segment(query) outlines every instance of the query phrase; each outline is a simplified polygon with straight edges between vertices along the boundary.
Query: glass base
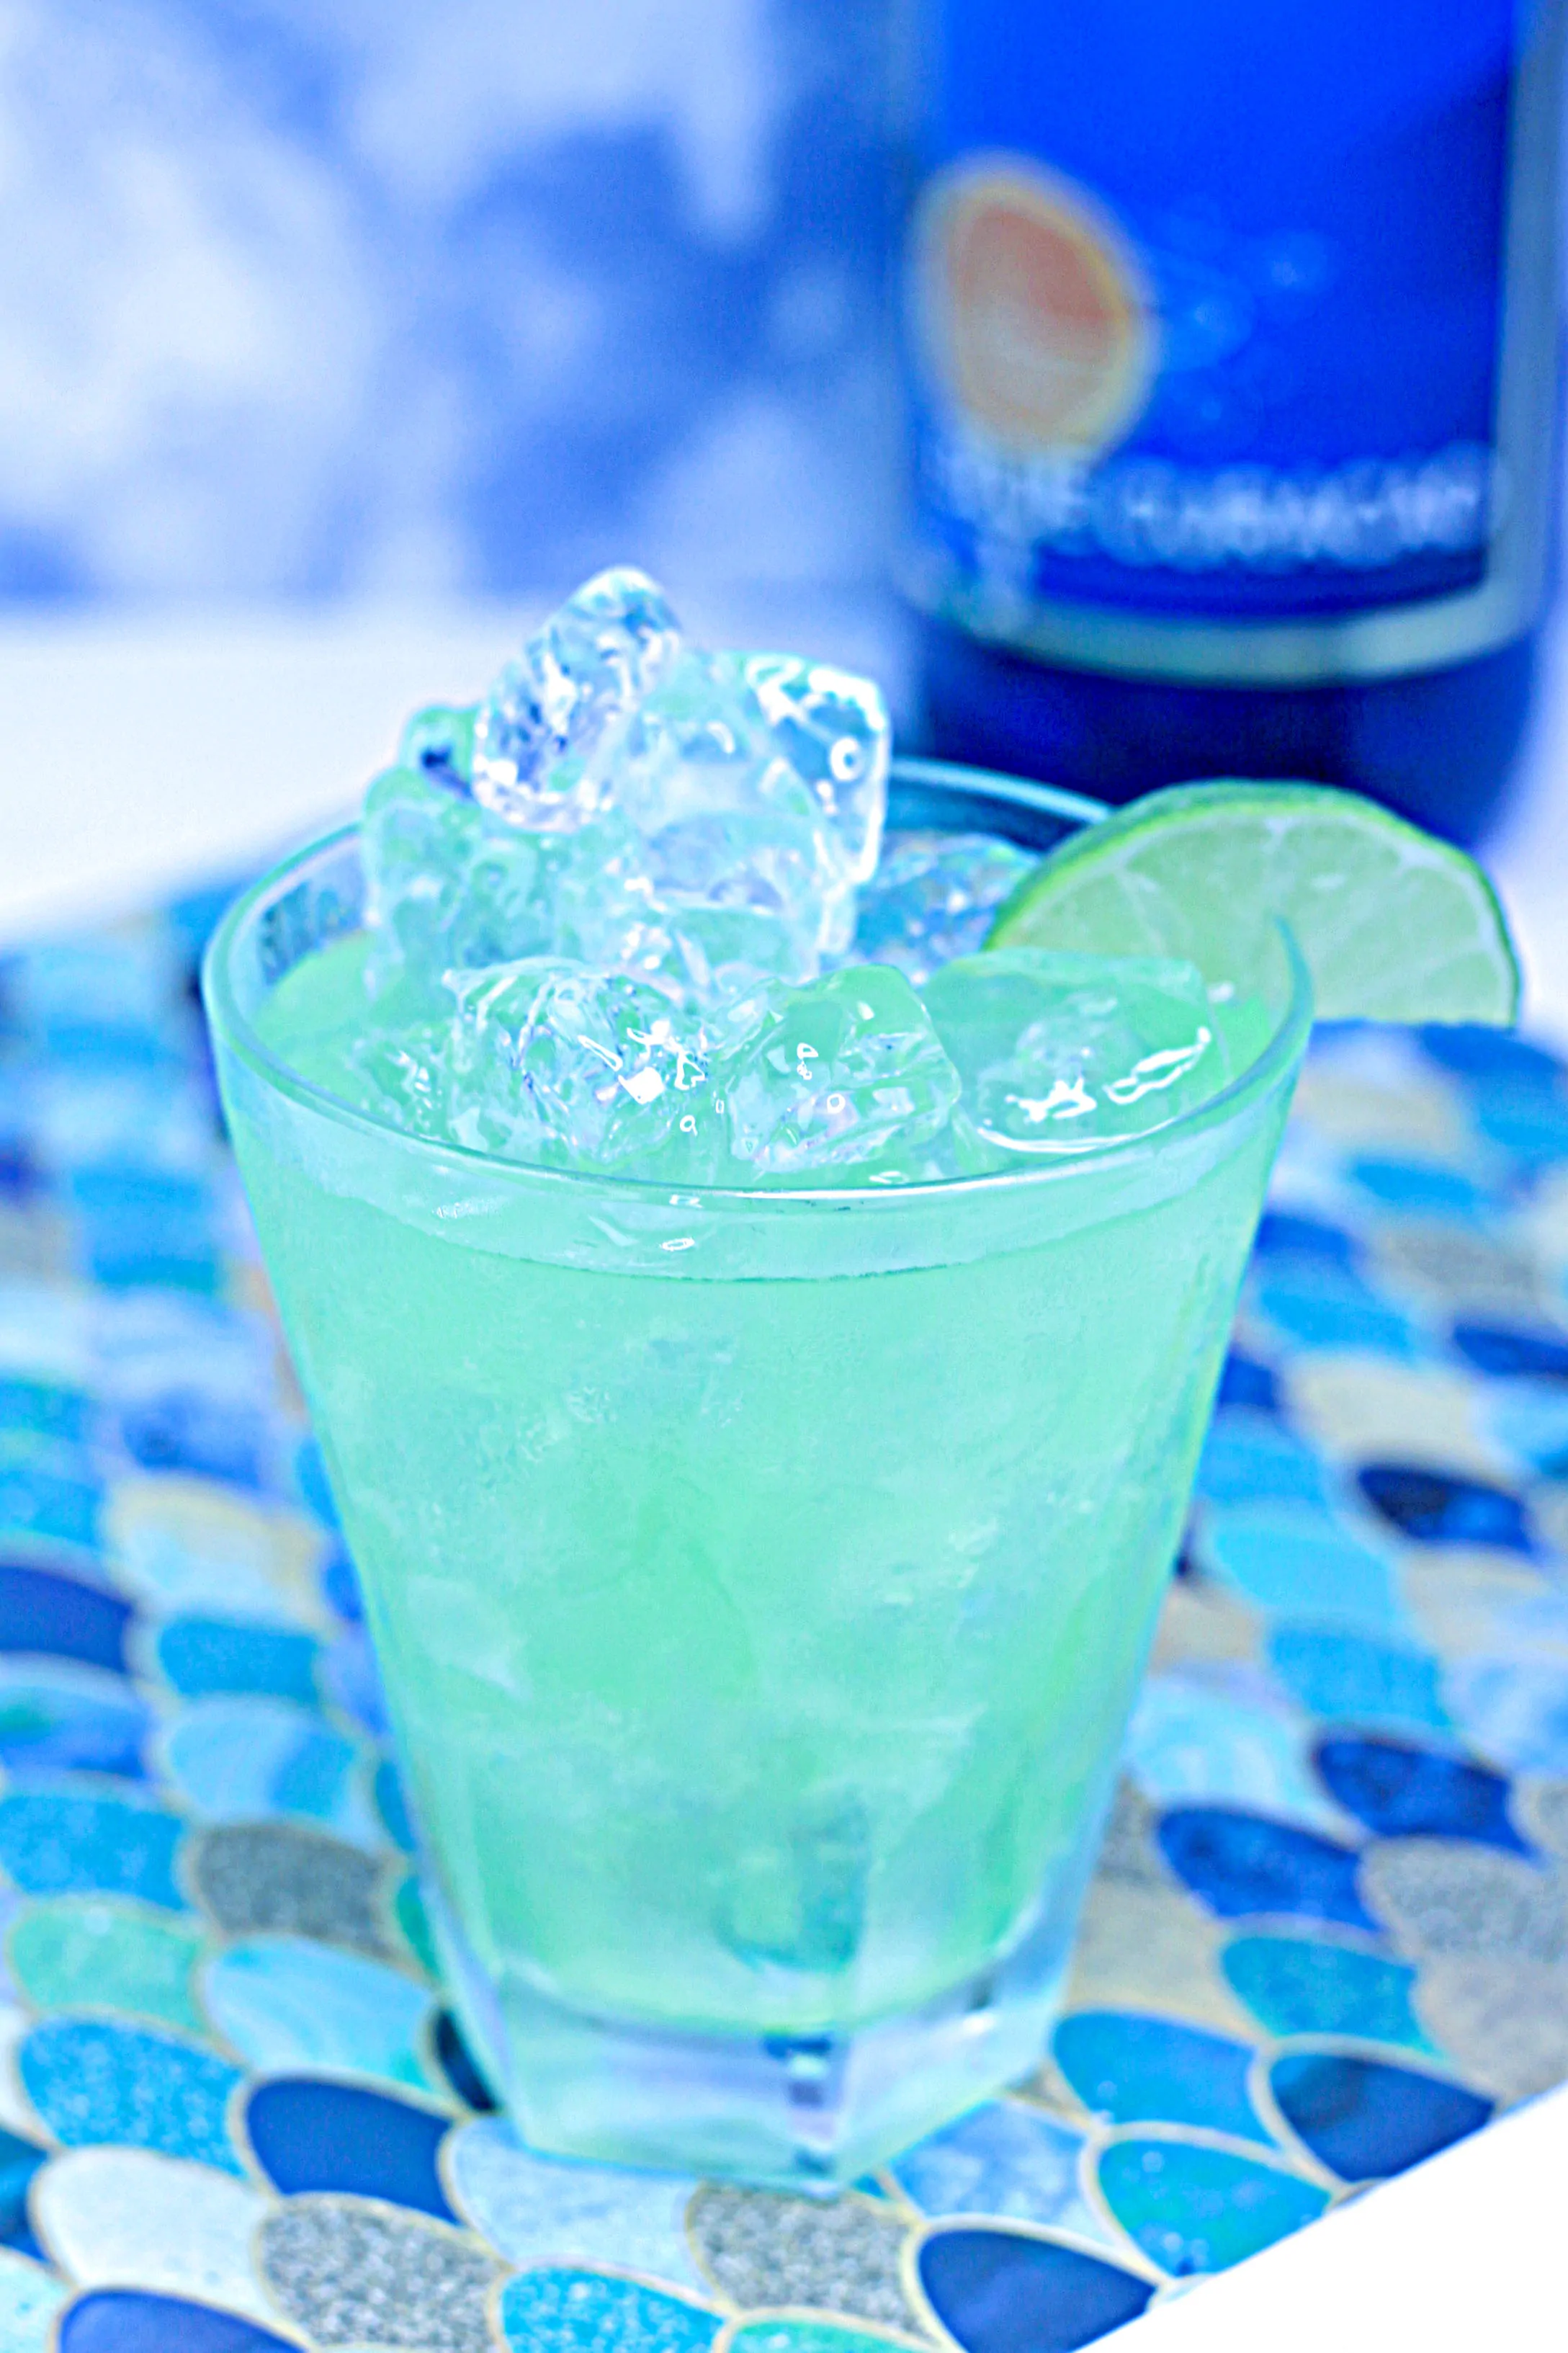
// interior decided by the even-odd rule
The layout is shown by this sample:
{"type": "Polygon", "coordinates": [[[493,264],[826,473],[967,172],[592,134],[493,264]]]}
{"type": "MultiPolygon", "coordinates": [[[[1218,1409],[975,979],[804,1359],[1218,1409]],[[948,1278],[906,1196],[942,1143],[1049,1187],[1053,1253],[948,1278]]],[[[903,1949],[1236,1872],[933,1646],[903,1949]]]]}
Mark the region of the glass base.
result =
{"type": "Polygon", "coordinates": [[[921,2009],[842,2032],[755,2038],[657,2027],[584,2013],[516,1978],[499,1989],[487,1980],[435,1889],[426,1894],[448,1988],[473,2050],[525,2142],[535,2151],[809,2192],[839,2189],[1037,2066],[1057,2016],[1070,1940],[1070,1922],[1042,1920],[1005,1959],[921,2009]]]}

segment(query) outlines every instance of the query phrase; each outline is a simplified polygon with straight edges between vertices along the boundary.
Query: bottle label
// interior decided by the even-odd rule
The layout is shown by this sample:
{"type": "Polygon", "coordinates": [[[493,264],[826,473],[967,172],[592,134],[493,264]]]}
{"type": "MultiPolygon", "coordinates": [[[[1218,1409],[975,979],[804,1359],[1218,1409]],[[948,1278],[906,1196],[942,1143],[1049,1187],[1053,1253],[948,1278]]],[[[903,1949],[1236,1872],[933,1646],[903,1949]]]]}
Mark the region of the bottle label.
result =
{"type": "Polygon", "coordinates": [[[918,493],[911,585],[920,602],[978,634],[1054,660],[1179,679],[1284,682],[1382,675],[1465,660],[1532,627],[1547,582],[1557,370],[1556,170],[1563,0],[1317,0],[1311,11],[1234,0],[944,0],[935,159],[911,223],[907,308],[918,493]]]}

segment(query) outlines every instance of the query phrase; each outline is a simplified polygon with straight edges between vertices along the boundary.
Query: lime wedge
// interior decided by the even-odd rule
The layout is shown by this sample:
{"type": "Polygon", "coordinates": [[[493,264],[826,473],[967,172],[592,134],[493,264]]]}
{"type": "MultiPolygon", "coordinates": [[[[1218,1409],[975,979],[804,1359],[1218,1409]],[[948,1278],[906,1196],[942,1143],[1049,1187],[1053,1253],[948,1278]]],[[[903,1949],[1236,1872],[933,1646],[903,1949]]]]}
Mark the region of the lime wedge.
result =
{"type": "Polygon", "coordinates": [[[1211,982],[1256,985],[1275,948],[1274,917],[1289,923],[1310,973],[1320,1018],[1507,1026],[1517,1015],[1521,972],[1494,889],[1470,858],[1359,796],[1319,786],[1225,781],[1162,789],[1068,839],[1026,876],[1000,911],[985,944],[1189,957],[1211,982]]]}

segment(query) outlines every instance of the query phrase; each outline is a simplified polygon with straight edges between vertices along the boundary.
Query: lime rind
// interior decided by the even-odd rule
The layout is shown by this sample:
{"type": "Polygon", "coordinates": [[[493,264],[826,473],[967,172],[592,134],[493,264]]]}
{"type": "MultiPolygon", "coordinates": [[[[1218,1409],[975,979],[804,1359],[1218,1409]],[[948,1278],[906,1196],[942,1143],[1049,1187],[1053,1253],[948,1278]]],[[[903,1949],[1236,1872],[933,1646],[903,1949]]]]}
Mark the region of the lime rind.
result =
{"type": "Polygon", "coordinates": [[[1520,968],[1494,888],[1475,860],[1377,805],[1327,786],[1216,781],[1161,790],[1071,837],[1046,857],[1001,908],[986,944],[1190,957],[1211,982],[1254,984],[1272,954],[1275,919],[1291,926],[1311,975],[1319,1018],[1509,1026],[1518,1015],[1520,968]]]}

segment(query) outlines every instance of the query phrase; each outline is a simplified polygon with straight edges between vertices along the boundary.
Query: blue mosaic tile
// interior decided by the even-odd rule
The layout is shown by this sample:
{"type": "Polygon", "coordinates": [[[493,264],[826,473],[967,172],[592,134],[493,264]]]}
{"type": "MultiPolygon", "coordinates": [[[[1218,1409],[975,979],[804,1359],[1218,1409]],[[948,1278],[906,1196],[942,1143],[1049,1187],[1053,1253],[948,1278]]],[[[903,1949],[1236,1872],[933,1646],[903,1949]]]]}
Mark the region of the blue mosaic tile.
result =
{"type": "Polygon", "coordinates": [[[267,1419],[253,1403],[207,1392],[197,1386],[175,1386],[125,1408],[121,1419],[121,1440],[134,1460],[148,1470],[184,1471],[255,1488],[263,1482],[268,1451],[267,1419]]]}
{"type": "Polygon", "coordinates": [[[1491,1483],[1416,1464],[1376,1462],[1363,1465],[1357,1474],[1358,1486],[1373,1508],[1403,1535],[1419,1543],[1478,1545],[1528,1554],[1533,1549],[1523,1507],[1518,1497],[1491,1483]]]}
{"type": "Polygon", "coordinates": [[[437,2013],[432,2031],[432,2045],[440,2071],[457,2096],[466,2106],[479,2114],[494,2113],[499,2105],[461,2033],[458,2021],[450,2010],[444,2009],[437,2013]]]}
{"type": "Polygon", "coordinates": [[[215,1820],[254,1819],[270,1814],[293,1815],[353,1834],[360,1829],[352,1781],[357,1754],[351,1742],[329,1727],[319,1715],[285,1702],[263,1696],[217,1697],[195,1702],[172,1725],[164,1740],[169,1778],[202,1815],[215,1820]]]}
{"type": "Polygon", "coordinates": [[[10,1535],[54,1541],[89,1550],[96,1546],[101,1491],[97,1482],[59,1475],[37,1465],[0,1459],[0,1536],[10,1535]]]}
{"type": "Polygon", "coordinates": [[[1122,1764],[1147,1798],[1163,1806],[1194,1800],[1239,1802],[1274,1816],[1334,1833],[1343,1826],[1338,1810],[1327,1801],[1308,1759],[1308,1722],[1254,1670],[1194,1665],[1147,1677],[1138,1694],[1123,1746],[1122,1764]]]}
{"type": "Polygon", "coordinates": [[[327,1528],[338,1530],[341,1524],[318,1442],[313,1436],[307,1436],[297,1447],[293,1464],[296,1486],[304,1504],[327,1528]]]}
{"type": "Polygon", "coordinates": [[[1366,1350],[1408,1360],[1418,1352],[1414,1328],[1401,1313],[1344,1269],[1319,1257],[1266,1261],[1255,1280],[1254,1293],[1258,1305],[1276,1328],[1303,1349],[1366,1350]]]}
{"type": "Polygon", "coordinates": [[[374,1785],[376,1805],[388,1836],[403,1852],[411,1854],[416,1852],[416,1842],[400,1777],[394,1760],[385,1756],[377,1766],[374,1785]]]}
{"type": "Polygon", "coordinates": [[[875,2329],[797,2312],[763,2312],[736,2323],[727,2341],[727,2353],[889,2353],[889,2344],[910,2340],[893,2339],[875,2329]]]}
{"type": "Polygon", "coordinates": [[[1529,1852],[1511,1823],[1508,1810],[1509,1783],[1504,1777],[1457,1757],[1390,1741],[1340,1736],[1321,1740],[1315,1753],[1319,1773],[1337,1801],[1377,1836],[1391,1838],[1422,1835],[1470,1840],[1519,1853],[1529,1852]]]}
{"type": "Polygon", "coordinates": [[[1568,1336],[1559,1330],[1459,1320],[1452,1326],[1453,1346],[1470,1363],[1486,1375],[1505,1378],[1521,1377],[1568,1384],[1568,1336]]]}
{"type": "Polygon", "coordinates": [[[1158,1842],[1172,1868],[1211,1910],[1222,1917],[1275,1915],[1323,1919],[1376,1933],[1377,1926],[1363,1906],[1356,1890],[1357,1852],[1292,1826],[1237,1809],[1190,1807],[1171,1810],[1159,1825],[1158,1842]]]}
{"type": "Polygon", "coordinates": [[[453,2133],[446,2152],[446,2175],[463,2216],[511,2263],[521,2268],[560,2263],[616,2265],[692,2289],[704,2289],[685,2228],[686,2211],[699,2183],[689,2176],[630,2169],[545,2156],[523,2147],[510,2125],[497,2116],[465,2125],[453,2133]]]}
{"type": "Polygon", "coordinates": [[[1114,2217],[1142,2253],[1169,2274],[1180,2277],[1225,2270],[1317,2219],[1329,2203],[1327,2191],[1291,2171],[1229,2150],[1179,2140],[1133,2137],[1115,2140],[1100,2153],[1096,2168],[1099,2188],[1114,2217]]]}
{"type": "Polygon", "coordinates": [[[1568,1157],[1568,1101],[1534,1088],[1501,1083],[1478,1088],[1474,1109],[1477,1125],[1484,1135],[1529,1168],[1542,1167],[1568,1157]]]}
{"type": "Polygon", "coordinates": [[[1450,1713],[1470,1746],[1510,1771],[1568,1778],[1568,1679],[1561,1661],[1549,1655],[1539,1659],[1463,1657],[1452,1661],[1444,1672],[1444,1694],[1450,1713]]]}
{"type": "Polygon", "coordinates": [[[1424,1050],[1445,1069],[1468,1079],[1503,1078],[1548,1091],[1563,1078],[1563,1067],[1547,1050],[1509,1030],[1475,1025],[1432,1024],[1423,1027],[1418,1033],[1424,1050]]]}
{"type": "Polygon", "coordinates": [[[1568,1388],[1528,1379],[1511,1379],[1492,1384],[1481,1408],[1487,1426],[1507,1452],[1517,1456],[1544,1475],[1556,1479],[1568,1478],[1568,1388]]]}
{"type": "Polygon", "coordinates": [[[499,2316],[506,2344],[522,2353],[705,2353],[723,2323],[721,2314],[626,2277],[577,2267],[557,2266],[522,2272],[508,2282],[499,2301],[499,2316]]]}
{"type": "Polygon", "coordinates": [[[194,1616],[173,1619],[159,1632],[155,1647],[156,1662],[179,1693],[191,1698],[234,1694],[266,1694],[313,1708],[319,1701],[314,1671],[320,1647],[312,1636],[290,1629],[256,1621],[194,1616]]]}
{"type": "Polygon", "coordinates": [[[370,1639],[362,1626],[350,1626],[334,1641],[323,1655],[321,1665],[322,1695],[374,1737],[385,1737],[391,1731],[370,1639]]]}
{"type": "Polygon", "coordinates": [[[211,1244],[205,1234],[184,1241],[161,1229],[155,1242],[138,1226],[131,1234],[113,1229],[90,1234],[86,1257],[86,1270],[96,1282],[111,1289],[148,1288],[185,1290],[203,1297],[215,1297],[222,1287],[223,1273],[211,1244]]]}
{"type": "Polygon", "coordinates": [[[1228,1406],[1216,1412],[1204,1446],[1196,1479],[1196,1493],[1216,1503],[1242,1503],[1254,1499],[1298,1500],[1319,1505],[1328,1503],[1321,1461],[1270,1415],[1228,1406]]]}
{"type": "Polygon", "coordinates": [[[1270,1503],[1212,1509],[1202,1524],[1198,1537],[1201,1566],[1255,1606],[1281,1612],[1299,1623],[1316,1622],[1358,1630],[1375,1639],[1407,1636],[1410,1626],[1388,1560],[1328,1514],[1299,1504],[1270,1503]]]}
{"type": "Polygon", "coordinates": [[[929,2215],[986,2213],[1008,2220],[1058,2227],[1080,2235],[1097,2237],[1100,2230],[1081,2194],[1078,2168],[1084,2139],[1054,2117],[1015,2099],[985,2102],[905,2153],[889,2169],[913,2203],[929,2215]]]}
{"type": "Polygon", "coordinates": [[[0,1432],[24,1431],[77,1445],[89,1435],[96,1409],[94,1400],[87,1391],[64,1384],[14,1376],[0,1377],[0,1432]]]}
{"type": "Polygon", "coordinates": [[[942,2326],[966,2353],[1068,2353],[1142,2316],[1154,2291],[1149,2278],[1074,2247],[1016,2232],[972,2225],[946,2228],[927,2237],[919,2248],[917,2265],[921,2288],[942,2326]]]}
{"type": "Polygon", "coordinates": [[[50,2154],[47,2149],[7,2129],[0,2128],[0,2242],[13,2248],[20,2242],[30,2249],[34,2245],[28,2223],[26,2195],[28,2184],[50,2154]]]}
{"type": "Polygon", "coordinates": [[[152,1716],[132,1686],[119,1676],[68,1660],[53,1662],[47,1658],[0,1658],[0,1761],[14,1780],[79,1771],[141,1779],[145,1773],[144,1746],[152,1730],[152,1716]]]}
{"type": "Polygon", "coordinates": [[[1334,2035],[1427,2051],[1432,2048],[1414,2011],[1411,1997],[1417,1973],[1414,1967],[1347,1946],[1307,1938],[1266,1935],[1236,1938],[1220,1956],[1223,1973],[1236,1994],[1271,2036],[1334,2035]]]}
{"type": "Polygon", "coordinates": [[[357,1576],[351,1558],[344,1547],[340,1544],[328,1552],[321,1571],[321,1590],[328,1605],[338,1617],[355,1624],[363,1622],[363,1608],[357,1576]]]}
{"type": "Polygon", "coordinates": [[[1250,2046],[1168,2019],[1110,2011],[1081,2011],[1061,2020],[1054,2033],[1052,2050],[1058,2067],[1087,2108],[1113,2124],[1159,2122],[1200,2126],[1242,2139],[1269,2140],[1248,2097],[1247,2078],[1253,2054],[1250,2046]]]}
{"type": "Polygon", "coordinates": [[[1268,1654],[1274,1674],[1307,1711],[1321,1718],[1377,1729],[1449,1732],[1453,1729],[1440,1694],[1440,1664],[1430,1653],[1376,1642],[1368,1637],[1338,1628],[1277,1624],[1268,1639],[1268,1654]]]}
{"type": "Polygon", "coordinates": [[[130,1605],[119,1596],[84,1581],[26,1563],[0,1562],[0,1651],[59,1656],[119,1672],[125,1667],[124,1633],[133,1614],[130,1605]]]}
{"type": "Polygon", "coordinates": [[[174,1862],[185,1828],[180,1816],[125,1800],[58,1789],[12,1789],[0,1798],[0,1862],[23,1892],[33,1894],[100,1892],[132,1896],[168,1908],[184,1908],[184,1900],[174,1876],[174,1862]]]}
{"type": "Polygon", "coordinates": [[[281,2337],[253,2320],[176,2297],[126,2288],[91,2289],[63,2312],[58,2322],[58,2353],[298,2353],[298,2340],[281,2337]]]}
{"type": "Polygon", "coordinates": [[[19,2046],[16,2063],[28,2097],[47,2128],[68,2147],[110,2142],[201,2162],[232,2173],[242,2170],[226,2128],[226,2108],[230,2094],[242,2079],[239,2071],[213,2053],[144,2029],[84,2017],[56,2016],[35,2025],[19,2046]]]}
{"type": "Polygon", "coordinates": [[[320,2190],[338,2190],[380,2199],[448,2221],[456,2221],[440,2179],[436,2157],[451,2120],[443,2115],[369,2088],[296,2075],[260,2082],[250,2091],[244,2116],[251,2148],[264,2174],[284,2196],[320,2190]]]}
{"type": "Polygon", "coordinates": [[[1311,2052],[1280,2054],[1270,2068],[1270,2089],[1283,2117],[1321,2164],[1347,2182],[1384,2179],[1400,2173],[1487,2124],[1494,2104],[1456,2083],[1358,2054],[1311,2052]]]}
{"type": "Polygon", "coordinates": [[[1487,1193],[1456,1168],[1436,1163],[1368,1155],[1354,1160],[1351,1172],[1356,1184],[1384,1206],[1402,1212],[1465,1218],[1481,1216],[1489,1206],[1487,1193]]]}
{"type": "Polygon", "coordinates": [[[1265,1258],[1283,1255],[1296,1259],[1319,1259],[1346,1268],[1353,1268],[1356,1250],[1352,1238],[1343,1229],[1314,1218],[1279,1209],[1267,1209],[1259,1221],[1254,1249],[1265,1258]]]}
{"type": "Polygon", "coordinates": [[[4,2353],[57,2353],[58,2343],[51,2327],[56,2315],[70,2292],[64,2282],[37,2261],[29,2261],[17,2252],[0,2252],[0,2347],[4,2353]]]}
{"type": "Polygon", "coordinates": [[[1217,1407],[1237,1407],[1261,1412],[1275,1412],[1279,1403],[1277,1378],[1270,1367],[1233,1349],[1226,1355],[1221,1372],[1216,1396],[1217,1407]]]}
{"type": "Polygon", "coordinates": [[[305,2067],[381,2077],[421,2089],[428,2087],[417,2047],[433,2006],[429,1989],[384,1963],[302,1937],[273,1936],[234,1944],[210,1962],[202,1975],[202,2000],[223,2039],[256,2069],[278,2070],[305,2067]]]}

